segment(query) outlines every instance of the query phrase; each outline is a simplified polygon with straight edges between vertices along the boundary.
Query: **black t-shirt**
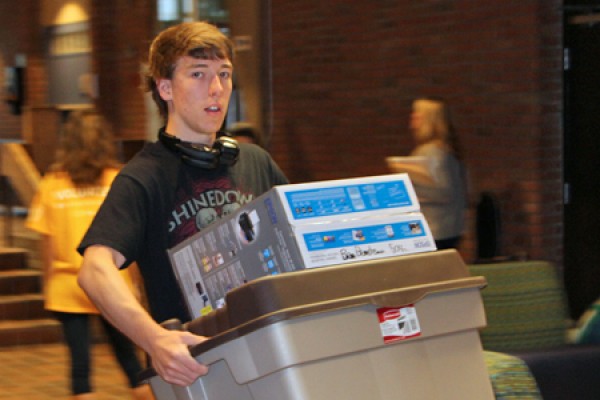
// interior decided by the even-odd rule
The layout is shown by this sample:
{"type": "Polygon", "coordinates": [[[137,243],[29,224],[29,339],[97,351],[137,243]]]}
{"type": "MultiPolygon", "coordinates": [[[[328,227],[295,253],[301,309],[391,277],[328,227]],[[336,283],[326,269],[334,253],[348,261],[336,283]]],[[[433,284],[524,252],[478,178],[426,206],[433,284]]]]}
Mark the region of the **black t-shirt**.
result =
{"type": "Polygon", "coordinates": [[[152,316],[158,323],[174,317],[187,322],[190,317],[167,255],[167,250],[234,209],[252,200],[276,185],[289,183],[286,178],[267,152],[257,146],[240,143],[240,159],[233,167],[219,166],[214,171],[186,165],[176,154],[158,142],[147,144],[123,169],[115,179],[105,200],[78,249],[82,254],[88,246],[96,244],[107,246],[121,253],[126,258],[125,267],[135,261],[141,270],[152,316]]]}

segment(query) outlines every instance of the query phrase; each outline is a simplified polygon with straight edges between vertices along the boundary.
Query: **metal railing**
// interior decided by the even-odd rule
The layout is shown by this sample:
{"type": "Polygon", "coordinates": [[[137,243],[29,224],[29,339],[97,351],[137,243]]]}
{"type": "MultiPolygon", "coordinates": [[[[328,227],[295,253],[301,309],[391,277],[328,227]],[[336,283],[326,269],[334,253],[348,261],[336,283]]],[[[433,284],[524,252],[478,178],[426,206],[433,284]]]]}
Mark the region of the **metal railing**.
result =
{"type": "Polygon", "coordinates": [[[21,141],[11,140],[0,140],[0,216],[2,219],[2,235],[0,243],[7,247],[13,246],[14,242],[14,231],[15,225],[14,220],[22,207],[27,207],[33,194],[36,190],[40,179],[40,175],[28,154],[25,150],[21,141]]]}

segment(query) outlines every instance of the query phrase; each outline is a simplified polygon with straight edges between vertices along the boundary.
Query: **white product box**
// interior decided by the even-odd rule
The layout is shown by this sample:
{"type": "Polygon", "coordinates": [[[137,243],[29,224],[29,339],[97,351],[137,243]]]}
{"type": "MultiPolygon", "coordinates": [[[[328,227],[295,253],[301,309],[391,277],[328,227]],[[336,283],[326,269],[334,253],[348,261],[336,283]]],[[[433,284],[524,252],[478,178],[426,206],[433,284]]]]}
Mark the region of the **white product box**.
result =
{"type": "Polygon", "coordinates": [[[408,213],[386,215],[360,219],[353,219],[316,224],[300,225],[295,227],[295,241],[300,251],[301,259],[304,268],[312,268],[380,258],[435,250],[435,244],[428,225],[422,213],[408,213]]]}
{"type": "Polygon", "coordinates": [[[284,185],[273,188],[274,199],[284,210],[290,224],[295,225],[348,218],[365,217],[376,215],[395,213],[415,212],[420,210],[419,202],[408,174],[402,173],[378,176],[314,182],[310,183],[284,185]]]}
{"type": "Polygon", "coordinates": [[[406,173],[387,176],[280,186],[276,187],[169,250],[169,256],[192,317],[196,318],[222,306],[227,291],[260,277],[298,270],[435,250],[435,243],[425,219],[417,210],[419,206],[411,184],[406,173]]]}

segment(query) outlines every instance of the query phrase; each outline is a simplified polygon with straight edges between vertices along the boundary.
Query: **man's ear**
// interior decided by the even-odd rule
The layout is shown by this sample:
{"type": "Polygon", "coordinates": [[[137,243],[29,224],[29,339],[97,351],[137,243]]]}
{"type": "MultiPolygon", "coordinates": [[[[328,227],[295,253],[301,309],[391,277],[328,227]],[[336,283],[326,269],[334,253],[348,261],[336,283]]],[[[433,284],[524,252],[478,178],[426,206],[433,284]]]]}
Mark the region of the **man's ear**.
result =
{"type": "Polygon", "coordinates": [[[156,85],[161,98],[165,101],[173,100],[172,99],[172,82],[170,79],[162,78],[156,80],[156,85]]]}

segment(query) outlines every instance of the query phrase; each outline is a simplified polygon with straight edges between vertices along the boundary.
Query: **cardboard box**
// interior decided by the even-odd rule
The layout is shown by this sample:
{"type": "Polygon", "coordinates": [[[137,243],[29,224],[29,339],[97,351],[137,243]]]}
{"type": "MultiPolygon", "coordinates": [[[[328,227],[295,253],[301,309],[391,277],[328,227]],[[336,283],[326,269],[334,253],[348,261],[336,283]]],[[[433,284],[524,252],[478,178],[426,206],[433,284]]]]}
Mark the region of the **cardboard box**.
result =
{"type": "Polygon", "coordinates": [[[364,218],[377,215],[415,212],[420,210],[420,205],[408,173],[377,176],[285,185],[276,187],[272,190],[274,206],[278,206],[283,209],[287,217],[288,222],[293,225],[359,217],[364,218]]]}
{"type": "Polygon", "coordinates": [[[225,399],[248,400],[385,400],[408,399],[447,400],[493,400],[494,396],[477,330],[485,326],[485,315],[480,291],[485,285],[484,277],[471,277],[455,249],[317,269],[261,278],[229,293],[227,306],[182,327],[196,334],[211,336],[208,340],[191,349],[192,356],[209,367],[209,373],[187,387],[168,384],[151,370],[142,374],[149,382],[157,400],[210,400],[225,399]]]}
{"type": "Polygon", "coordinates": [[[312,184],[288,185],[276,187],[169,250],[169,256],[192,317],[198,317],[223,306],[225,295],[230,290],[259,277],[306,269],[434,250],[435,244],[425,218],[417,211],[419,206],[410,181],[405,174],[347,180],[320,182],[312,184]]]}

